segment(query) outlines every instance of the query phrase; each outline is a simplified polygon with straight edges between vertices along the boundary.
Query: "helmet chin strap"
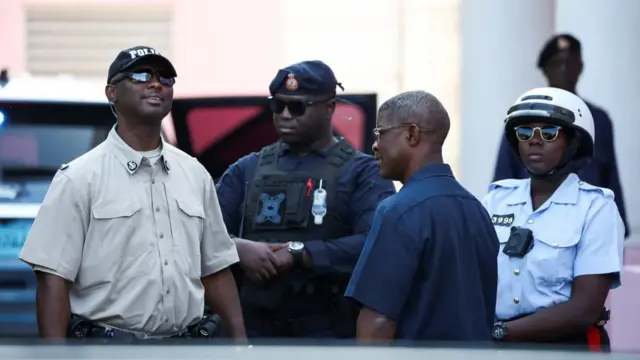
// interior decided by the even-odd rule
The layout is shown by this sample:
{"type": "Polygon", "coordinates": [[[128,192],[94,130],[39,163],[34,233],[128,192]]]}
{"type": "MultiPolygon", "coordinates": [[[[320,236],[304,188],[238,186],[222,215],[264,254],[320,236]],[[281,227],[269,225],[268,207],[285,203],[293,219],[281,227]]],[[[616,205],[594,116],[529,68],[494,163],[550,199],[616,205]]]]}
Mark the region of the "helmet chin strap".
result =
{"type": "Polygon", "coordinates": [[[576,170],[581,166],[581,161],[574,161],[573,159],[576,154],[580,144],[582,136],[579,132],[575,132],[571,142],[565,150],[562,158],[558,165],[557,165],[547,172],[537,173],[532,171],[525,166],[526,171],[535,179],[540,180],[546,179],[553,176],[563,176],[576,170]]]}

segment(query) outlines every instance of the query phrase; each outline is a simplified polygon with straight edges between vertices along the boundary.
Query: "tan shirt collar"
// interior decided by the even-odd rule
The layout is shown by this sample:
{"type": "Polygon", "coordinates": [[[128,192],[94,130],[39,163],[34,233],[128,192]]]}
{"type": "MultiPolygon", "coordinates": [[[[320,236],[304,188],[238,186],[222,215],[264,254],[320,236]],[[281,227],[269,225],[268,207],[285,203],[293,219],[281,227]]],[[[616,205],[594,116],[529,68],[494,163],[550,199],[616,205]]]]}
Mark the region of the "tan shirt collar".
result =
{"type": "MultiPolygon", "coordinates": [[[[143,158],[143,155],[129,146],[116,132],[116,125],[111,130],[107,138],[107,144],[110,149],[118,160],[130,174],[134,174],[140,167],[141,162],[143,158]]],[[[169,174],[170,166],[167,157],[167,152],[165,151],[167,144],[161,136],[161,159],[159,160],[162,164],[165,171],[169,174]]]]}

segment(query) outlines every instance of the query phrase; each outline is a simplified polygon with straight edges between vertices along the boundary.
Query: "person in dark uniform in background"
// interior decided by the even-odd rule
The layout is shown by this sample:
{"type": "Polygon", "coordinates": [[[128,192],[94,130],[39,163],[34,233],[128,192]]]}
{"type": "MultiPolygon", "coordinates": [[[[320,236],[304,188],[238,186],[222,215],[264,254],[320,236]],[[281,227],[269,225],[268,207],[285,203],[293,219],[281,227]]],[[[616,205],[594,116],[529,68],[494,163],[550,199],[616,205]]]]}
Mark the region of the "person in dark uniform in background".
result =
{"type": "Polygon", "coordinates": [[[432,95],[422,91],[412,91],[397,95],[380,106],[375,132],[377,139],[373,147],[383,178],[400,181],[404,184],[397,194],[383,201],[377,209],[363,250],[345,295],[363,305],[357,323],[357,340],[364,341],[416,340],[423,341],[491,341],[491,331],[494,320],[497,285],[497,258],[499,242],[489,216],[479,200],[457,182],[449,165],[443,163],[442,148],[450,127],[449,116],[442,104],[432,95]]]}
{"type": "Polygon", "coordinates": [[[379,202],[395,192],[393,182],[380,179],[375,158],[357,151],[346,141],[334,138],[331,122],[335,108],[337,80],[332,70],[321,61],[304,61],[279,70],[269,87],[269,105],[274,114],[274,124],[281,140],[255,153],[251,153],[230,166],[216,186],[225,223],[238,248],[241,271],[236,273],[241,281],[241,299],[248,336],[264,338],[354,338],[357,308],[342,295],[362,249],[371,218],[379,202]]]}
{"type": "MultiPolygon", "coordinates": [[[[607,112],[591,103],[585,101],[593,116],[596,136],[595,151],[590,163],[577,172],[580,179],[595,186],[607,188],[613,191],[615,195],[615,201],[625,226],[625,237],[629,236],[629,231],[624,202],[624,198],[619,176],[615,152],[612,122],[607,112]]],[[[549,86],[562,89],[577,95],[576,87],[583,68],[583,64],[581,56],[581,43],[574,37],[568,34],[559,34],[550,39],[545,45],[539,56],[537,65],[547,79],[549,86]]],[[[506,179],[526,179],[530,176],[517,155],[512,150],[503,136],[495,169],[494,182],[506,179]]]]}

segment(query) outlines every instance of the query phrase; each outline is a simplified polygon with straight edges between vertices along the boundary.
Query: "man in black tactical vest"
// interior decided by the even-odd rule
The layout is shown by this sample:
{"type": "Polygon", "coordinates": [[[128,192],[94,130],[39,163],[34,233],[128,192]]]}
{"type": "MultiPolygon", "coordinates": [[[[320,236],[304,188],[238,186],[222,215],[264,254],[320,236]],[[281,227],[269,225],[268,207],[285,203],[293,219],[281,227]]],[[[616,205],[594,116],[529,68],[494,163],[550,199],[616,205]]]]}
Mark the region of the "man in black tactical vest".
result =
{"type": "Polygon", "coordinates": [[[321,61],[307,61],[279,70],[270,86],[269,105],[274,114],[274,124],[280,137],[279,141],[241,159],[230,167],[217,184],[217,191],[225,223],[236,243],[241,263],[236,272],[241,290],[241,299],[248,337],[263,338],[354,338],[358,309],[343,294],[363,246],[373,213],[381,200],[395,193],[393,182],[380,179],[376,161],[372,156],[357,152],[346,140],[334,138],[331,122],[335,109],[336,87],[342,87],[329,67],[321,61]]]}

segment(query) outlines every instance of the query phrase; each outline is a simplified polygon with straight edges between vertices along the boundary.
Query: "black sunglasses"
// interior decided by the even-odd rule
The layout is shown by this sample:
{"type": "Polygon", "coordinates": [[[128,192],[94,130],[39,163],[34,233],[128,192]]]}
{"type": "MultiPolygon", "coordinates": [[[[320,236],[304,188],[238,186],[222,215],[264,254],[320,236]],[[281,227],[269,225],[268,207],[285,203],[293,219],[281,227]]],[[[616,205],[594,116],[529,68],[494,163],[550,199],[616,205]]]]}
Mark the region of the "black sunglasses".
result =
{"type": "Polygon", "coordinates": [[[530,140],[534,137],[536,130],[540,132],[540,135],[543,140],[549,142],[556,140],[562,127],[559,126],[547,125],[542,127],[520,126],[514,128],[516,135],[517,139],[522,142],[525,142],[530,140]]]}
{"type": "Polygon", "coordinates": [[[134,72],[125,73],[119,76],[116,76],[112,82],[114,84],[118,82],[127,78],[133,83],[147,83],[151,82],[154,76],[156,77],[161,84],[168,87],[172,87],[175,83],[175,78],[173,77],[162,76],[159,72],[153,70],[147,69],[141,69],[134,72]]]}
{"type": "Polygon", "coordinates": [[[292,116],[301,116],[305,114],[307,107],[317,104],[326,103],[334,99],[319,101],[306,101],[298,100],[284,101],[284,100],[272,97],[269,97],[268,100],[270,110],[275,114],[280,114],[287,108],[292,116]]]}

